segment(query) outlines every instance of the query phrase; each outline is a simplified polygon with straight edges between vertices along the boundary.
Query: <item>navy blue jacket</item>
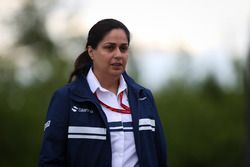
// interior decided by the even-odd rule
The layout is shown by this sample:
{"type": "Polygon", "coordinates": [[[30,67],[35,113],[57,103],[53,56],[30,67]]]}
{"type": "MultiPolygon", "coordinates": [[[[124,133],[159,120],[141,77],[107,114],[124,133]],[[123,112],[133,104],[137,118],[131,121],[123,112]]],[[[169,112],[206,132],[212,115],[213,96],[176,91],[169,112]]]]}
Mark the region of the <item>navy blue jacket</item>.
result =
{"type": "MultiPolygon", "coordinates": [[[[112,154],[111,150],[110,133],[106,116],[96,98],[91,91],[84,75],[80,75],[76,80],[57,90],[52,97],[47,113],[43,139],[39,162],[39,167],[111,167],[111,162],[112,154]],[[73,126],[84,127],[96,127],[105,129],[105,133],[100,136],[103,140],[95,139],[82,139],[70,138],[70,132],[69,127],[75,127],[73,126]]],[[[128,94],[129,104],[132,111],[133,130],[135,139],[136,150],[138,157],[140,167],[166,167],[167,165],[166,145],[162,127],[154,100],[151,92],[148,90],[137,84],[125,73],[123,75],[128,87],[128,94]],[[155,125],[148,125],[153,127],[149,130],[139,130],[144,127],[138,123],[143,119],[149,119],[154,121],[155,125]]]]}

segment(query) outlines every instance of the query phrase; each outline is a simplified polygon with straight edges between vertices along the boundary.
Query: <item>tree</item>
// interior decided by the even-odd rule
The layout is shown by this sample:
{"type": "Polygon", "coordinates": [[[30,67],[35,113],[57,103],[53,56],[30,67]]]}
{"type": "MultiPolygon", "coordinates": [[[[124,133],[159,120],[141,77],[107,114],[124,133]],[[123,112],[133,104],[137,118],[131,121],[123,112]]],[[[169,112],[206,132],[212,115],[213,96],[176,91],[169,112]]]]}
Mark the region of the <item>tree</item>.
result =
{"type": "Polygon", "coordinates": [[[246,152],[246,167],[249,167],[250,165],[250,48],[249,46],[247,60],[246,66],[245,77],[244,76],[245,81],[244,84],[245,82],[246,98],[246,114],[247,130],[247,135],[246,152]]]}

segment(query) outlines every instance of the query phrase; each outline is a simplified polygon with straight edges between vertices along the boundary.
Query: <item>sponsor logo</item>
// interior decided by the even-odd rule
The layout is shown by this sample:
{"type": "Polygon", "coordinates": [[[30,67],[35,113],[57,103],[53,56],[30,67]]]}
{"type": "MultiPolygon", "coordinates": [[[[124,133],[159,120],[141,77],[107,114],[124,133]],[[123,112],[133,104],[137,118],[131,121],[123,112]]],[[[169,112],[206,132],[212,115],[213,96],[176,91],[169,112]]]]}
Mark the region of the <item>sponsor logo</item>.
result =
{"type": "Polygon", "coordinates": [[[71,108],[73,112],[78,112],[85,113],[89,113],[93,114],[95,112],[93,110],[86,108],[82,108],[75,106],[74,106],[71,108]]]}
{"type": "Polygon", "coordinates": [[[51,120],[49,120],[45,123],[44,128],[44,132],[46,129],[47,128],[50,126],[51,120]]]}

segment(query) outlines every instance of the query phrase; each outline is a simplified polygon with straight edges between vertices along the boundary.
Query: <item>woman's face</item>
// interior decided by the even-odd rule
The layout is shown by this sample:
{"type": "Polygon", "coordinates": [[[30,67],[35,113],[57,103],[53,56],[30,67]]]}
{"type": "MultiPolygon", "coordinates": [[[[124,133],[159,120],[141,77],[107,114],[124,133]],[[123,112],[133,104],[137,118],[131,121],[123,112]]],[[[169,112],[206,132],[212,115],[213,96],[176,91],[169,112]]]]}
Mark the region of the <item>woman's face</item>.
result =
{"type": "Polygon", "coordinates": [[[95,50],[91,47],[88,47],[88,52],[90,56],[93,61],[93,70],[95,74],[96,75],[100,77],[105,77],[109,78],[111,77],[118,78],[125,70],[127,62],[128,56],[128,50],[129,46],[127,37],[125,31],[121,29],[113,29],[100,41],[95,50]]]}

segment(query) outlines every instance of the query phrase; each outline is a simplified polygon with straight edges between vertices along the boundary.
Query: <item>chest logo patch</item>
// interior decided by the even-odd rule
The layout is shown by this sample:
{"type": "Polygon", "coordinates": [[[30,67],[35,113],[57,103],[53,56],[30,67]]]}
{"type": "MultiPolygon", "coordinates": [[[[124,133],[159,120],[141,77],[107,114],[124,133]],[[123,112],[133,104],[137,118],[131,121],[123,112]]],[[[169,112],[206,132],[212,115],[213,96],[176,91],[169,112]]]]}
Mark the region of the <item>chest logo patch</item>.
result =
{"type": "Polygon", "coordinates": [[[74,112],[78,112],[85,113],[89,113],[93,114],[95,112],[93,110],[86,108],[82,108],[75,106],[74,106],[70,109],[74,112]]]}

